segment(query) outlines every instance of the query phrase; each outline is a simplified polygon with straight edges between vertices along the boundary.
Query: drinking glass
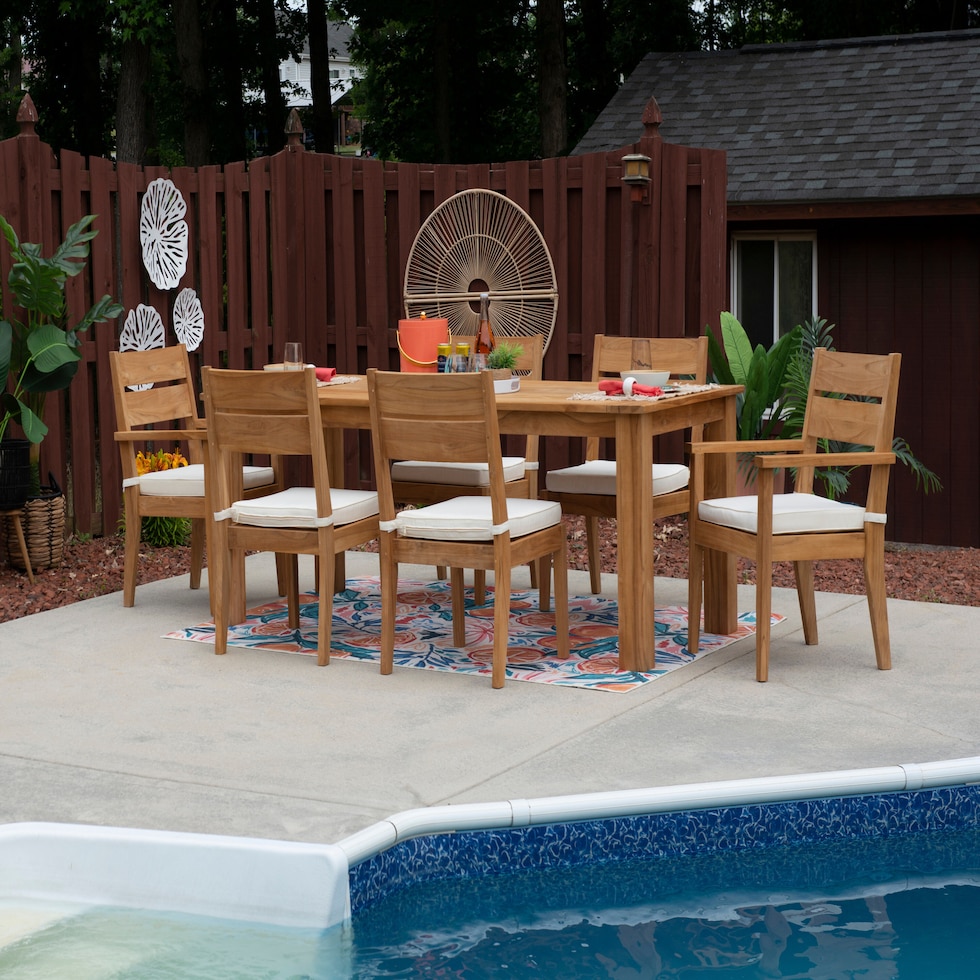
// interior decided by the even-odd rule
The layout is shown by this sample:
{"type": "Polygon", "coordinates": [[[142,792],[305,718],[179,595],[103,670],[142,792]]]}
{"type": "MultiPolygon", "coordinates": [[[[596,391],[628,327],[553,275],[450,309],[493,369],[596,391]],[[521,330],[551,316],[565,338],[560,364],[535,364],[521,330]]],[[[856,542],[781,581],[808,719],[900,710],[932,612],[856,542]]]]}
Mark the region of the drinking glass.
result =
{"type": "Polygon", "coordinates": [[[469,364],[469,370],[477,372],[486,370],[487,366],[486,362],[487,358],[487,355],[482,353],[475,353],[470,355],[469,364]]]}
{"type": "Polygon", "coordinates": [[[302,350],[302,344],[297,342],[286,342],[284,352],[284,370],[302,370],[304,366],[302,350]]]}

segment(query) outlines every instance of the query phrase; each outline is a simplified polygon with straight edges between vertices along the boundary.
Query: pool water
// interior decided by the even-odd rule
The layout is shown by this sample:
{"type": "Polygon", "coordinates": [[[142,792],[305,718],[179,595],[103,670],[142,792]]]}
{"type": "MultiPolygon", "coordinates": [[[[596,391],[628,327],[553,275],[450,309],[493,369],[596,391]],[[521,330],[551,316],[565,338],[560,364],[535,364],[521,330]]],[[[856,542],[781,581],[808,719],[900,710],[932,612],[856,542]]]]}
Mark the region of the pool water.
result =
{"type": "Polygon", "coordinates": [[[674,977],[783,978],[954,980],[977,977],[977,924],[980,920],[980,835],[973,831],[915,835],[899,839],[812,844],[787,848],[734,852],[431,883],[393,895],[357,916],[354,929],[351,977],[560,978],[567,980],[674,977]]]}
{"type": "Polygon", "coordinates": [[[344,930],[299,929],[188,915],[105,907],[86,909],[65,916],[60,909],[47,916],[42,906],[13,909],[0,906],[0,919],[17,918],[43,926],[0,947],[0,976],[5,980],[259,980],[300,980],[326,978],[342,980],[350,975],[348,942],[344,930]]]}

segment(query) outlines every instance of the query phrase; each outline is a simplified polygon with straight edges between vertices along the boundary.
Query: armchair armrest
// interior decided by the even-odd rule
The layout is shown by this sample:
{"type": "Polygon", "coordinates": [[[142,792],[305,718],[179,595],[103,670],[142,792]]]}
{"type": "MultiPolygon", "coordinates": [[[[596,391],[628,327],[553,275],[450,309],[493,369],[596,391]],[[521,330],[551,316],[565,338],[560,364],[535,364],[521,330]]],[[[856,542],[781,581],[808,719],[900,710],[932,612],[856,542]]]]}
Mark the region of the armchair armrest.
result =
{"type": "Polygon", "coordinates": [[[720,453],[732,453],[752,455],[756,453],[798,451],[802,450],[803,440],[772,439],[768,440],[705,441],[688,444],[688,449],[692,455],[700,455],[720,453]]]}
{"type": "Polygon", "coordinates": [[[894,464],[896,460],[895,454],[890,452],[847,452],[843,453],[810,453],[780,454],[758,457],[753,461],[758,468],[775,468],[809,466],[845,466],[894,464]]]}
{"type": "Polygon", "coordinates": [[[116,442],[142,442],[165,438],[178,440],[189,440],[206,442],[208,438],[207,428],[196,428],[194,429],[164,429],[130,430],[118,431],[113,434],[116,442]]]}

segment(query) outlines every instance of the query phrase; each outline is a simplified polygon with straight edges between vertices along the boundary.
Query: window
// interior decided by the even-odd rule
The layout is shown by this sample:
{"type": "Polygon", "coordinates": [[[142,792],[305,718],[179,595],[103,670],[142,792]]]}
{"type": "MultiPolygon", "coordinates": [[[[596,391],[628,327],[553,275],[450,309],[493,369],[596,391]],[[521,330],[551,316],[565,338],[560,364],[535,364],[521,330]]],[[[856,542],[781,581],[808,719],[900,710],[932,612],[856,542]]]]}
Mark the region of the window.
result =
{"type": "Polygon", "coordinates": [[[816,233],[767,233],[734,235],[732,249],[732,309],[754,345],[761,344],[767,348],[780,336],[816,314],[816,233]]]}

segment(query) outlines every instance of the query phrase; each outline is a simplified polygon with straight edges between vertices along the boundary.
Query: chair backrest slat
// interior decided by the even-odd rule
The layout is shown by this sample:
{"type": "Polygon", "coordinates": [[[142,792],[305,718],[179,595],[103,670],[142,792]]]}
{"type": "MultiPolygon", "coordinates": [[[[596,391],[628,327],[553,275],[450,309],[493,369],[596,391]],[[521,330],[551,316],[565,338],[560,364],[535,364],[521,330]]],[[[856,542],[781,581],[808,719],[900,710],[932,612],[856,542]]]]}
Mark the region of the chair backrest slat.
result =
{"type": "Polygon", "coordinates": [[[488,372],[438,375],[386,372],[369,369],[368,378],[376,472],[382,519],[393,518],[390,463],[397,460],[422,459],[438,462],[485,462],[490,471],[490,489],[495,515],[502,520],[506,510],[500,441],[492,379],[488,372]]]}

